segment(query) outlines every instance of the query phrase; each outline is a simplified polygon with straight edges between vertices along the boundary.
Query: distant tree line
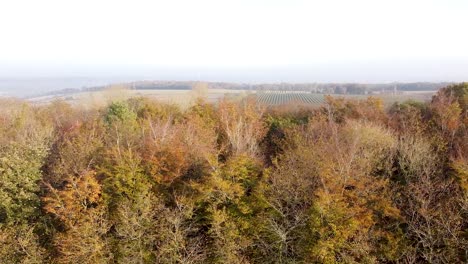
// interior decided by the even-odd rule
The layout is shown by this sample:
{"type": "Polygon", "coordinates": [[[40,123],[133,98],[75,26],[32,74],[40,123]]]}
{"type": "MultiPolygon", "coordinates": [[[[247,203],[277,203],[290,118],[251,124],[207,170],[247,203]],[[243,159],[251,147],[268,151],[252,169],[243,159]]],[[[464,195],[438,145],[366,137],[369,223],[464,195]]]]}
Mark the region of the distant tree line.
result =
{"type": "MultiPolygon", "coordinates": [[[[408,83],[367,84],[357,83],[276,83],[254,84],[231,83],[211,82],[202,82],[207,84],[208,88],[213,89],[220,89],[243,90],[259,92],[266,91],[299,91],[312,93],[329,94],[339,94],[362,95],[378,93],[387,93],[411,91],[434,91],[452,84],[450,83],[432,83],[428,82],[408,83]]],[[[189,81],[141,81],[137,82],[114,84],[128,89],[139,90],[190,90],[201,82],[189,81]]],[[[70,88],[52,91],[42,94],[42,96],[61,95],[73,94],[83,92],[93,92],[105,90],[113,85],[106,86],[84,87],[80,89],[74,88],[70,88]]]]}

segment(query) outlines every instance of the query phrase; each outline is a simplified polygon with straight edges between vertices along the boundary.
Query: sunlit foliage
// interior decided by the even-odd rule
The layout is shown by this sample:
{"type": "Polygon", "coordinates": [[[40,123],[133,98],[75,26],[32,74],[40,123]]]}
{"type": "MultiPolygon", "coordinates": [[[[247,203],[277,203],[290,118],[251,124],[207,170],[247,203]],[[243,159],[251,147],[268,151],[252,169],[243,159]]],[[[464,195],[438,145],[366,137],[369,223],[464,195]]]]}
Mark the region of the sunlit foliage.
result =
{"type": "Polygon", "coordinates": [[[226,99],[212,105],[203,100],[203,86],[190,104],[183,108],[145,98],[117,100],[96,108],[73,106],[61,101],[39,106],[16,100],[3,100],[0,105],[0,263],[465,263],[468,259],[468,143],[467,84],[458,84],[441,89],[430,102],[420,103],[411,101],[394,104],[386,110],[380,99],[350,100],[329,97],[319,109],[296,105],[266,108],[250,100],[232,101],[226,99]]]}

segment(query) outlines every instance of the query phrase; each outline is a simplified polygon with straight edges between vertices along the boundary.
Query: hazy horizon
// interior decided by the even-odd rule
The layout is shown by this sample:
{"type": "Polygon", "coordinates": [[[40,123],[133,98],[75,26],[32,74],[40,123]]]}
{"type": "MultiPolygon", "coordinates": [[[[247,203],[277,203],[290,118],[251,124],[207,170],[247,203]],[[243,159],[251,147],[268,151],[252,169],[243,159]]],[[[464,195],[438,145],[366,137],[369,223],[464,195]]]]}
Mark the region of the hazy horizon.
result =
{"type": "Polygon", "coordinates": [[[442,82],[447,81],[460,82],[468,80],[468,60],[460,59],[442,60],[434,61],[427,59],[425,60],[395,60],[390,63],[384,61],[329,63],[310,65],[256,66],[235,67],[193,66],[157,66],[132,64],[122,65],[116,64],[110,65],[97,64],[93,65],[55,64],[34,64],[26,65],[16,64],[4,65],[0,64],[0,79],[56,78],[82,77],[87,78],[107,78],[111,77],[134,78],[146,78],[154,80],[166,80],[170,79],[179,80],[219,81],[234,82],[342,82],[373,83],[400,82],[442,82]]]}
{"type": "Polygon", "coordinates": [[[353,1],[336,0],[326,1],[279,0],[227,1],[202,0],[198,1],[90,1],[69,2],[54,0],[36,1],[20,0],[0,4],[0,30],[2,37],[0,44],[0,80],[49,78],[56,79],[81,77],[100,82],[116,80],[127,81],[143,79],[160,80],[189,80],[254,83],[265,82],[339,82],[373,83],[406,82],[459,82],[468,81],[468,40],[465,17],[468,6],[467,1],[458,0],[392,1],[361,0],[353,1]]]}

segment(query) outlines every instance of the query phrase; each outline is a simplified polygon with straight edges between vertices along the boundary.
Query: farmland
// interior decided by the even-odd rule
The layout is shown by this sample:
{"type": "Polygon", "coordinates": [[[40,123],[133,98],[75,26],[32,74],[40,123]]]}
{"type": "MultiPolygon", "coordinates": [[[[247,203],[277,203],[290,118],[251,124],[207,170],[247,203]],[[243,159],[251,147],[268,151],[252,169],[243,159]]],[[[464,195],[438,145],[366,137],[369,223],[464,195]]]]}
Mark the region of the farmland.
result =
{"type": "Polygon", "coordinates": [[[221,98],[240,99],[247,96],[247,91],[243,90],[223,89],[208,89],[206,92],[198,93],[192,90],[172,89],[154,89],[134,90],[117,86],[106,89],[93,91],[76,92],[63,95],[51,95],[32,97],[27,99],[29,102],[40,105],[41,104],[48,104],[56,100],[63,100],[73,105],[86,106],[102,106],[114,101],[123,100],[135,97],[145,97],[172,104],[176,104],[183,107],[187,106],[198,97],[203,97],[207,102],[214,103],[218,102],[221,98]]]}
{"type": "Polygon", "coordinates": [[[29,101],[38,104],[44,104],[59,99],[66,101],[74,105],[105,105],[111,101],[120,100],[133,97],[148,97],[163,102],[175,104],[185,107],[193,103],[195,98],[202,97],[208,102],[212,103],[216,103],[223,99],[234,100],[241,100],[247,98],[252,98],[258,103],[269,106],[276,106],[288,104],[292,104],[316,107],[322,105],[325,101],[326,96],[341,97],[348,99],[364,99],[370,96],[381,98],[386,105],[411,99],[417,101],[429,101],[436,91],[400,91],[393,93],[387,91],[378,93],[374,92],[367,94],[344,94],[295,90],[261,90],[231,89],[213,88],[208,86],[201,90],[196,88],[192,89],[130,89],[124,85],[116,85],[108,88],[102,89],[83,91],[78,91],[60,94],[53,94],[28,98],[29,101]]]}
{"type": "MultiPolygon", "coordinates": [[[[326,94],[322,94],[302,92],[278,92],[258,92],[253,95],[257,102],[269,106],[275,106],[287,104],[294,104],[314,106],[318,106],[325,102],[326,94]]],[[[425,91],[425,92],[397,94],[396,95],[390,94],[362,95],[354,95],[332,94],[329,96],[336,97],[343,97],[347,99],[364,99],[369,96],[373,96],[382,99],[387,106],[395,102],[399,102],[411,99],[417,101],[428,101],[432,96],[435,93],[431,91],[425,91]]]]}
{"type": "Polygon", "coordinates": [[[280,105],[288,103],[309,104],[321,104],[324,100],[324,94],[298,93],[275,93],[257,93],[256,96],[257,102],[267,105],[280,105]]]}

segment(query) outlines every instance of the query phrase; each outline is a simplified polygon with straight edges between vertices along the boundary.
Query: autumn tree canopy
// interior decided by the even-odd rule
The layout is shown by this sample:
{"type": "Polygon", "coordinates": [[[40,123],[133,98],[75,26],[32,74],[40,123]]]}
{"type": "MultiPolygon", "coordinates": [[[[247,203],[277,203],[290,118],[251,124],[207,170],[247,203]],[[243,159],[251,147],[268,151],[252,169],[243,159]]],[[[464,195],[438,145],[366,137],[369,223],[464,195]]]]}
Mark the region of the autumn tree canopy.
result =
{"type": "Polygon", "coordinates": [[[115,101],[102,108],[86,109],[59,101],[39,106],[20,101],[0,101],[0,263],[466,263],[468,259],[468,83],[444,87],[428,102],[406,101],[387,106],[377,98],[358,100],[330,97],[321,108],[287,107],[266,107],[249,100],[234,101],[222,100],[215,104],[206,103],[200,95],[185,109],[144,98],[115,101]]]}

